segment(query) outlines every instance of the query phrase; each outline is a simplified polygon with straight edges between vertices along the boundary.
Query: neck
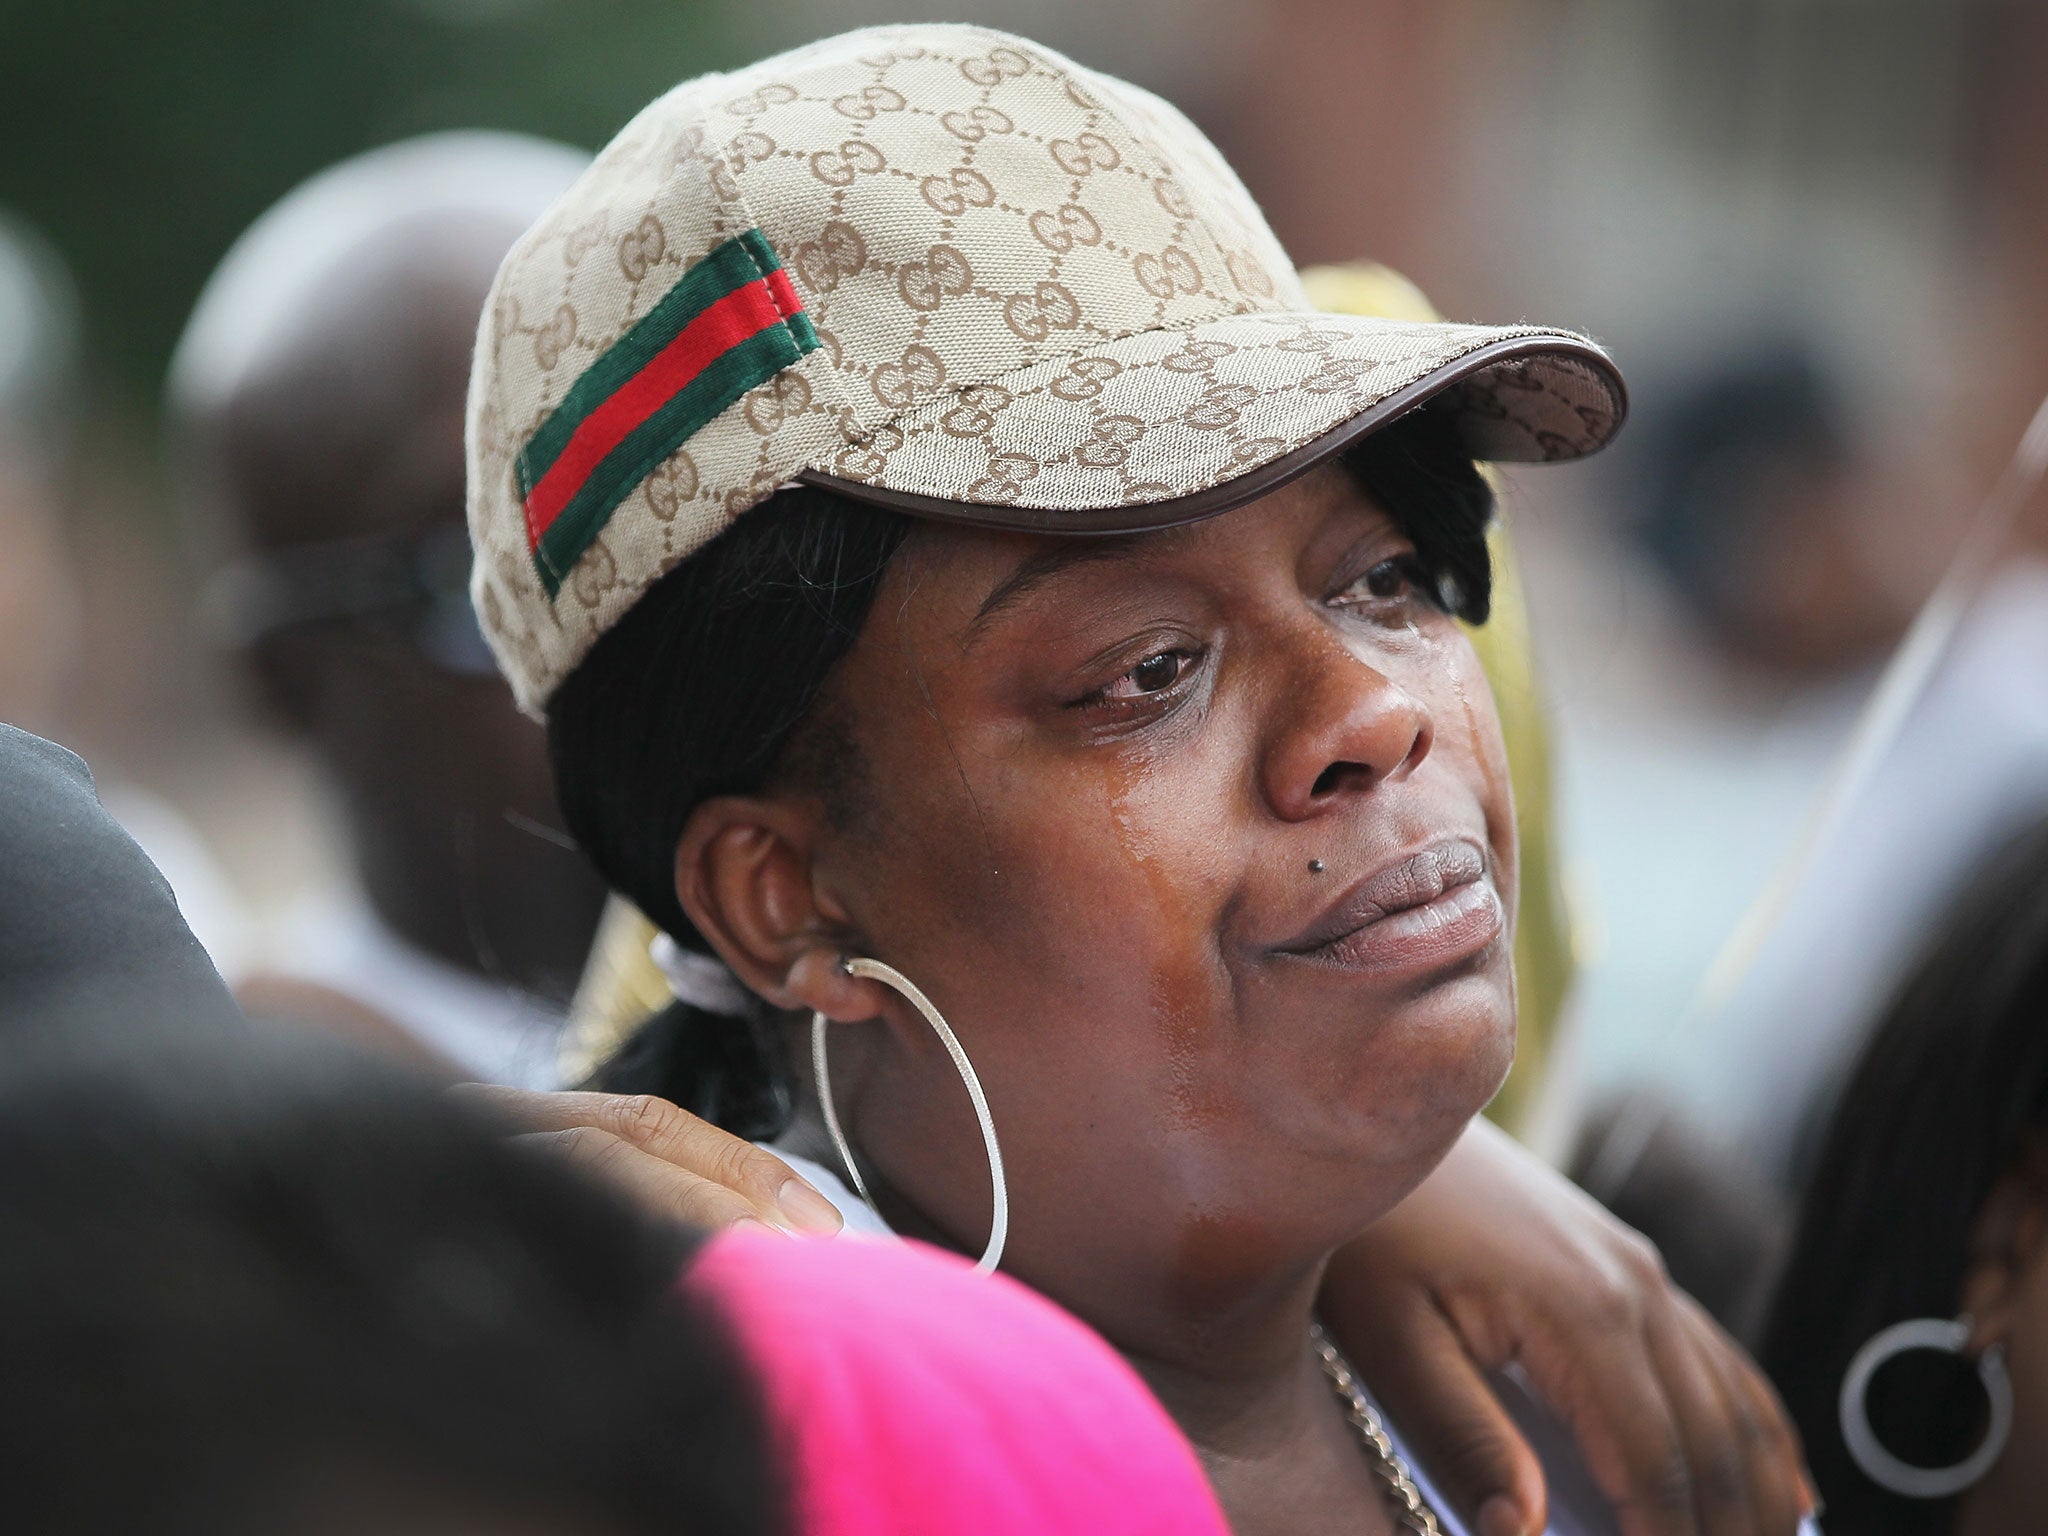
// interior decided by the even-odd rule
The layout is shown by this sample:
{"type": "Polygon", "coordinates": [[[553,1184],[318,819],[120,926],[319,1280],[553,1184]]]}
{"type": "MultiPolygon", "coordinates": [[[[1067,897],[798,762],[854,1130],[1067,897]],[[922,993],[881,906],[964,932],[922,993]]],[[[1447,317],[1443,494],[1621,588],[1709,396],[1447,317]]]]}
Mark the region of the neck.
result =
{"type": "Polygon", "coordinates": [[[1309,1342],[1313,1303],[1327,1260],[1325,1254],[1260,1294],[1204,1316],[1160,1311],[1168,1325],[1122,1351],[1190,1439],[1238,1536],[1270,1536],[1313,1529],[1392,1530],[1389,1509],[1309,1342]]]}
{"type": "MultiPolygon", "coordinates": [[[[1058,1223],[1026,1217],[1002,1267],[1087,1321],[1123,1354],[1190,1439],[1238,1536],[1264,1536],[1333,1527],[1372,1532],[1392,1529],[1386,1500],[1309,1343],[1314,1304],[1331,1249],[1281,1256],[1249,1228],[1195,1226],[1164,1246],[1175,1258],[1159,1263],[1135,1254],[1149,1245],[1135,1241],[1119,1262],[1049,1229],[1058,1223]]],[[[972,1256],[979,1252],[931,1220],[864,1159],[863,1172],[883,1216],[897,1232],[972,1256]]],[[[812,1112],[801,1118],[779,1144],[836,1168],[837,1158],[812,1112]]]]}

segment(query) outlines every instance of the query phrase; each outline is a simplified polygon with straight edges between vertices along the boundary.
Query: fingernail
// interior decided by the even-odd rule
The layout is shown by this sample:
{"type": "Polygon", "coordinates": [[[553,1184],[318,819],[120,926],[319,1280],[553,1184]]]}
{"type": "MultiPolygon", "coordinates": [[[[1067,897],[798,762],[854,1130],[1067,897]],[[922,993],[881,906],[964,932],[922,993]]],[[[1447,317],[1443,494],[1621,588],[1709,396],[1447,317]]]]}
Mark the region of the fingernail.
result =
{"type": "Polygon", "coordinates": [[[777,1203],[796,1229],[828,1235],[839,1232],[844,1226],[843,1215],[821,1194],[801,1178],[791,1178],[778,1190],[777,1203]]]}
{"type": "Polygon", "coordinates": [[[765,1233],[787,1240],[792,1235],[784,1230],[773,1226],[752,1216],[742,1216],[731,1222],[728,1230],[765,1233]]]}
{"type": "Polygon", "coordinates": [[[1524,1536],[1525,1526],[1521,1510],[1514,1500],[1505,1495],[1496,1495],[1485,1503],[1479,1512],[1478,1529],[1480,1536],[1524,1536]]]}
{"type": "Polygon", "coordinates": [[[1817,1522],[1825,1512],[1825,1503],[1809,1474],[1802,1474],[1802,1482],[1807,1501],[1806,1518],[1817,1522]]]}

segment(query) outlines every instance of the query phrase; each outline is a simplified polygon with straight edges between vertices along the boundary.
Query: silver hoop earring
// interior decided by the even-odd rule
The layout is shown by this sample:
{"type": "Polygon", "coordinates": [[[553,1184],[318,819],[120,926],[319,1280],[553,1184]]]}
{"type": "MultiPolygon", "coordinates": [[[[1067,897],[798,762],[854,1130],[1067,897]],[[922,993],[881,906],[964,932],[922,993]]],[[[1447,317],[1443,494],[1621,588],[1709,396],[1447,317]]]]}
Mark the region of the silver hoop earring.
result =
{"type": "MultiPolygon", "coordinates": [[[[1006,1243],[1008,1223],[1007,1187],[1000,1149],[983,1089],[961,1043],[942,1015],[917,986],[894,968],[873,959],[851,958],[842,963],[847,975],[880,981],[897,991],[917,1010],[945,1046],[969,1094],[984,1141],[993,1184],[993,1215],[987,1246],[977,1264],[978,1273],[995,1271],[1006,1243]]],[[[872,1207],[874,1203],[866,1188],[836,1114],[830,1083],[827,1055],[828,1021],[822,1012],[814,1011],[811,1042],[814,1077],[827,1131],[858,1195],[872,1207]]]]}
{"type": "Polygon", "coordinates": [[[1980,1480],[2003,1452],[2012,1427],[2012,1392],[2000,1345],[1994,1345],[1980,1356],[1975,1365],[1989,1402],[1990,1421],[1984,1441],[1968,1458],[1946,1467],[1920,1467],[1899,1459],[1879,1443],[1868,1417],[1866,1395],[1875,1371],[1895,1356],[1920,1348],[1962,1355],[1971,1331],[1966,1320],[1919,1318],[1889,1326],[1867,1341],[1852,1359],[1842,1385],[1838,1409],[1845,1445],[1859,1469],[1881,1488],[1909,1499],[1941,1499],[1960,1493],[1980,1480]]]}

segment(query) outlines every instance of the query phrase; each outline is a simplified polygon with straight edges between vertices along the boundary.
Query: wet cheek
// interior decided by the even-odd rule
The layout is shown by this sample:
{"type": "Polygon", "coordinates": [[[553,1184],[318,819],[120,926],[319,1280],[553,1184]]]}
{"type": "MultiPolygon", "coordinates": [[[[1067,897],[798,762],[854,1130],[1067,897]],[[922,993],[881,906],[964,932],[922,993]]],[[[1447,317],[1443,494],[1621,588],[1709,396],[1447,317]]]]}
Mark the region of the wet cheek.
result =
{"type": "Polygon", "coordinates": [[[1461,632],[1452,631],[1433,647],[1429,695],[1438,738],[1437,751],[1471,784],[1478,797],[1504,898],[1513,900],[1516,863],[1515,815],[1512,786],[1499,718],[1489,682],[1470,643],[1461,632]]]}

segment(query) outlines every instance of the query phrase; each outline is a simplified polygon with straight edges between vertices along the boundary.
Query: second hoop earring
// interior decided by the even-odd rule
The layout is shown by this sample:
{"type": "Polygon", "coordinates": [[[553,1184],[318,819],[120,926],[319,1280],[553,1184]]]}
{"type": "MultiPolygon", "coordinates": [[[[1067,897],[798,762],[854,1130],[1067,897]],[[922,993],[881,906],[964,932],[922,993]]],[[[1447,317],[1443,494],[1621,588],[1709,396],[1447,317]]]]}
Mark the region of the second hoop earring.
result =
{"type": "MultiPolygon", "coordinates": [[[[963,1046],[940,1012],[914,983],[886,963],[866,958],[848,958],[842,968],[851,976],[880,981],[902,995],[920,1014],[946,1048],[968,1092],[984,1140],[993,1186],[992,1222],[987,1245],[976,1266],[979,1273],[989,1273],[997,1268],[1006,1242],[1008,1222],[1007,1186],[1000,1149],[983,1089],[963,1046]]],[[[856,1192],[869,1204],[873,1205],[837,1116],[831,1089],[827,1051],[828,1020],[822,1012],[813,1012],[811,1045],[814,1077],[827,1132],[856,1192]]]]}
{"type": "Polygon", "coordinates": [[[1839,1415],[1845,1445],[1859,1469],[1877,1485],[1899,1496],[1918,1499],[1939,1499],[1956,1495],[1980,1480],[2004,1451],[2012,1426],[2013,1398],[2001,1348],[1994,1345],[1976,1360],[1976,1369],[1988,1400],[1989,1420],[1984,1440],[1968,1458],[1947,1467],[1920,1467],[1897,1457],[1879,1442],[1868,1416],[1866,1394],[1877,1369],[1897,1355],[1921,1348],[1962,1355],[1971,1331],[1964,1319],[1919,1318],[1897,1323],[1878,1332],[1857,1351],[1844,1378],[1839,1399],[1839,1415]]]}

